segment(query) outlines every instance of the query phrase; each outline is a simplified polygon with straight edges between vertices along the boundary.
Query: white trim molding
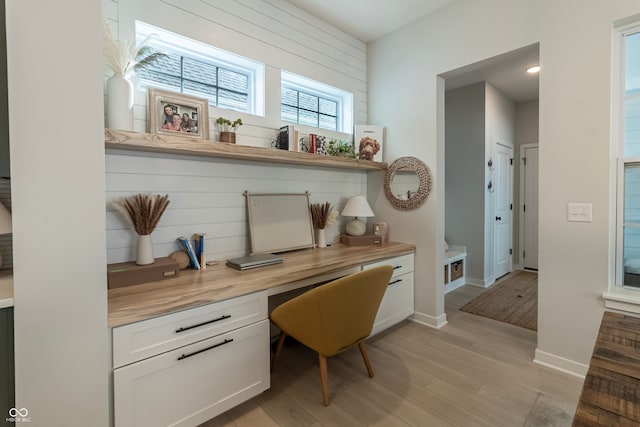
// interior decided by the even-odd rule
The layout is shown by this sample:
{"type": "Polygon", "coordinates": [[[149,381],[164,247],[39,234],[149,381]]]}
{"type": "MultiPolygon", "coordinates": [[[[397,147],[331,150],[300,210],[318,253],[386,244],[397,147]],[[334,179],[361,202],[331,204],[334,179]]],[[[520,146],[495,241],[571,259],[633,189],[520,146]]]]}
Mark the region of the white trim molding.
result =
{"type": "Polygon", "coordinates": [[[630,290],[618,287],[608,292],[604,292],[603,295],[604,303],[606,308],[612,309],[635,314],[640,314],[640,292],[637,290],[630,290]]]}
{"type": "Polygon", "coordinates": [[[415,322],[421,324],[437,329],[439,329],[447,324],[446,312],[436,317],[419,312],[416,312],[408,319],[415,322]]]}
{"type": "Polygon", "coordinates": [[[584,379],[586,376],[589,366],[584,364],[580,363],[555,355],[536,349],[535,352],[534,363],[544,366],[584,379]]]}

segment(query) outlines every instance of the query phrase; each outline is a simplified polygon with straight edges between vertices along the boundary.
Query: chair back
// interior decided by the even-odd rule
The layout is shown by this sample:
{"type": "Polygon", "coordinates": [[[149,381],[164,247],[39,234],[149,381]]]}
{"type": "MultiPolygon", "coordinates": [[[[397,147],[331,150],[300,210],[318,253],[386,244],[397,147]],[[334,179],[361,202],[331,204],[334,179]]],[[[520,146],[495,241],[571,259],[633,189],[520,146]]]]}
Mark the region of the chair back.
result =
{"type": "Polygon", "coordinates": [[[331,356],[351,347],[370,335],[378,309],[387,287],[393,271],[392,266],[384,265],[359,272],[336,280],[316,288],[288,301],[272,311],[271,318],[274,323],[288,334],[322,355],[331,356]]]}

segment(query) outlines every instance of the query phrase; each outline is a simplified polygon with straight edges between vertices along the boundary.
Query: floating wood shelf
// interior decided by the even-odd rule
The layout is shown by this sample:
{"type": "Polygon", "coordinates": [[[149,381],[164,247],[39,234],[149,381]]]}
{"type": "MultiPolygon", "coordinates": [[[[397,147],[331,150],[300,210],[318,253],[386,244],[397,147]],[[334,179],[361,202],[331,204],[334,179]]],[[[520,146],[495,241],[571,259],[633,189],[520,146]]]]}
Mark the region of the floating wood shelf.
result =
{"type": "Polygon", "coordinates": [[[319,155],[258,147],[253,147],[221,142],[154,134],[124,131],[111,129],[105,129],[105,144],[106,148],[164,153],[182,154],[274,163],[280,163],[329,168],[357,169],[366,171],[379,170],[386,170],[388,164],[381,162],[319,155]]]}

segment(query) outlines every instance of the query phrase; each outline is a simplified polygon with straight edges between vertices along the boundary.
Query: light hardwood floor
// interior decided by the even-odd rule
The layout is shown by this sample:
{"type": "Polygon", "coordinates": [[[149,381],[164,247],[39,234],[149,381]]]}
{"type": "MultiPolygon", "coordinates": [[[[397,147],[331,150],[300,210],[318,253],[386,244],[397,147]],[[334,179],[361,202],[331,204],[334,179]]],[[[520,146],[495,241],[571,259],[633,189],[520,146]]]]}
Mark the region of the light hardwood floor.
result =
{"type": "Polygon", "coordinates": [[[406,321],[368,340],[367,348],[375,373],[375,378],[368,378],[359,351],[355,348],[329,359],[328,366],[329,375],[330,407],[322,406],[318,363],[316,354],[299,344],[285,345],[278,366],[271,379],[271,388],[259,396],[203,424],[207,427],[230,426],[408,426],[500,426],[555,425],[552,420],[537,424],[531,421],[533,409],[541,401],[560,401],[570,408],[576,406],[584,380],[532,363],[536,343],[536,332],[459,311],[459,308],[484,289],[465,286],[446,295],[446,310],[449,323],[439,330],[406,321]]]}

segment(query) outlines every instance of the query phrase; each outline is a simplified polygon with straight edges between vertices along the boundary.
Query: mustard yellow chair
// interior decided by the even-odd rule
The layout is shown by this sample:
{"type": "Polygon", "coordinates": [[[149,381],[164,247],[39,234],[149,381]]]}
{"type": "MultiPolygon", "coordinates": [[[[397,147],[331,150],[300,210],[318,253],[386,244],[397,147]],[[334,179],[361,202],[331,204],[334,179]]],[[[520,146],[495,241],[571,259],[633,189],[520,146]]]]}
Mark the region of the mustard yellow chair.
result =
{"type": "Polygon", "coordinates": [[[281,331],[272,363],[271,370],[275,369],[285,338],[289,335],[318,353],[319,359],[323,405],[328,406],[329,402],[328,391],[327,358],[358,345],[370,378],[374,376],[363,342],[371,333],[376,314],[391,277],[393,268],[386,265],[362,271],[336,280],[318,287],[284,303],[272,311],[271,320],[281,331]]]}

